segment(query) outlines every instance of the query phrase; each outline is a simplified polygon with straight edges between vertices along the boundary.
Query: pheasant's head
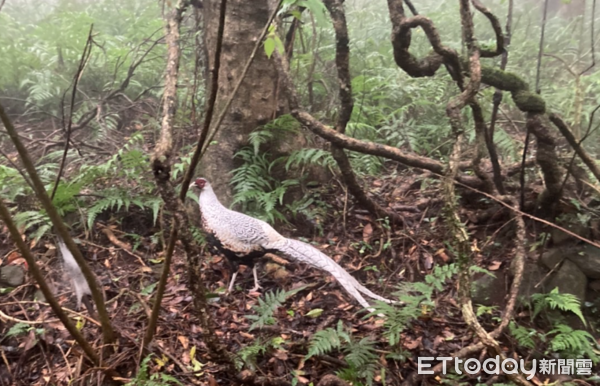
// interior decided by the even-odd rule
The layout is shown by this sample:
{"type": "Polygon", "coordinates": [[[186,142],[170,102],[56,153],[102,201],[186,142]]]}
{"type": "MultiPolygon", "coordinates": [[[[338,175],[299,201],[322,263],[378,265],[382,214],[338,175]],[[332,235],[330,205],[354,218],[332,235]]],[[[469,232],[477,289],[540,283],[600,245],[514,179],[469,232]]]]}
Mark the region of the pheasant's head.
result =
{"type": "Polygon", "coordinates": [[[206,179],[202,178],[198,178],[193,182],[191,183],[190,187],[195,187],[201,190],[205,188],[205,186],[209,185],[208,181],[206,179]]]}

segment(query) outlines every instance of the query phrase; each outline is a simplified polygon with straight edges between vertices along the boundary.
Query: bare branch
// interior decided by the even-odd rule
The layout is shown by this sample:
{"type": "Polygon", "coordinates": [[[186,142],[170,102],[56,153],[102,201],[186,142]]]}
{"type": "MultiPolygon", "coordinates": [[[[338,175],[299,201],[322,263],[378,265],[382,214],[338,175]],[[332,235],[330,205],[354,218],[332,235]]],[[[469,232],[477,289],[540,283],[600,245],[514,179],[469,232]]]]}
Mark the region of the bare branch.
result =
{"type": "MultiPolygon", "coordinates": [[[[212,354],[233,368],[233,361],[230,354],[222,345],[214,332],[212,319],[208,309],[205,286],[203,282],[199,258],[202,253],[195,247],[190,230],[189,221],[183,203],[178,196],[170,180],[170,169],[172,161],[172,123],[177,108],[176,97],[180,55],[179,40],[179,30],[183,13],[189,4],[187,0],[179,0],[166,19],[167,62],[161,130],[160,138],[152,158],[152,169],[157,187],[167,210],[173,214],[173,220],[167,252],[167,257],[163,269],[168,270],[175,242],[179,234],[186,254],[188,262],[188,280],[199,322],[203,330],[204,341],[212,354]]],[[[145,344],[149,344],[154,332],[154,327],[149,324],[144,340],[145,344]]],[[[161,279],[165,280],[168,272],[163,271],[161,279]]],[[[154,311],[153,317],[157,316],[158,311],[154,311]]]]}
{"type": "Polygon", "coordinates": [[[576,153],[586,165],[600,183],[600,170],[596,162],[585,150],[581,145],[581,141],[577,141],[575,137],[564,120],[556,114],[550,114],[549,118],[551,121],[559,130],[576,153]]]}
{"type": "Polygon", "coordinates": [[[75,101],[78,89],[78,84],[91,53],[93,36],[92,38],[93,28],[93,24],[91,24],[87,39],[82,53],[78,68],[74,76],[69,110],[69,114],[65,130],[66,136],[62,158],[56,177],[53,189],[49,199],[53,200],[57,190],[65,165],[71,139],[72,120],[74,109],[75,101]]]}
{"type": "Polygon", "coordinates": [[[474,7],[485,16],[489,20],[496,37],[496,46],[495,50],[491,50],[487,49],[481,50],[480,48],[480,53],[481,57],[494,57],[504,53],[505,51],[505,40],[500,23],[497,17],[487,8],[478,0],[471,0],[474,7]]]}
{"type": "MultiPolygon", "coordinates": [[[[350,56],[348,31],[342,2],[339,0],[326,0],[325,4],[332,18],[336,39],[336,64],[339,86],[340,108],[336,125],[336,132],[344,134],[348,123],[351,117],[354,103],[353,101],[351,85],[351,77],[349,67],[349,60],[350,56]]],[[[332,145],[331,153],[337,164],[341,172],[344,182],[353,196],[355,197],[359,204],[365,208],[376,218],[382,218],[389,217],[394,223],[403,223],[404,219],[395,212],[386,210],[375,202],[367,195],[358,182],[349,160],[343,148],[336,145],[332,145]]],[[[299,106],[292,106],[292,108],[299,108],[299,106]]]]}

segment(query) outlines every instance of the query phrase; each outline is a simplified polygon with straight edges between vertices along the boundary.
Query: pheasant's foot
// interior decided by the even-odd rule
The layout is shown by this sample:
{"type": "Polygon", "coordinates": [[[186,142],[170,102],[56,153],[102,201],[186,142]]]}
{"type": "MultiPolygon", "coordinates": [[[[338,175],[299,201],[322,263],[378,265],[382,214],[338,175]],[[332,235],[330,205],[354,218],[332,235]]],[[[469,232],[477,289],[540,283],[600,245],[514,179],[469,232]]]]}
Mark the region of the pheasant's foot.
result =
{"type": "Polygon", "coordinates": [[[257,273],[257,267],[256,264],[253,268],[254,286],[249,292],[256,292],[260,289],[262,289],[262,286],[260,286],[257,273]]]}
{"type": "Polygon", "coordinates": [[[238,272],[237,271],[233,273],[230,283],[226,292],[225,291],[225,295],[229,295],[232,292],[238,272]]]}

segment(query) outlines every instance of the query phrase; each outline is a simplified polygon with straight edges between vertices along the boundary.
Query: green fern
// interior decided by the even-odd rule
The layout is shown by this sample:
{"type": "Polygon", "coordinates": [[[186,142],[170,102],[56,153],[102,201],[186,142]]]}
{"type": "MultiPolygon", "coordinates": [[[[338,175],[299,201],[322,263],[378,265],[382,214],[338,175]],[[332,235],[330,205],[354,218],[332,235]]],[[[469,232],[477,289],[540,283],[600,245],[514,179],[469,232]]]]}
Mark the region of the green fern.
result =
{"type": "Polygon", "coordinates": [[[243,159],[243,165],[233,171],[234,174],[231,181],[234,187],[234,195],[232,205],[241,204],[245,212],[264,220],[272,223],[276,220],[285,220],[285,216],[276,208],[283,204],[283,199],[285,194],[290,186],[298,185],[299,181],[295,179],[280,181],[271,176],[271,170],[281,159],[270,161],[268,153],[256,154],[249,148],[243,148],[235,156],[243,159]]]}
{"type": "Polygon", "coordinates": [[[453,263],[448,265],[440,266],[436,266],[430,274],[425,277],[425,283],[429,284],[439,291],[442,291],[446,282],[458,273],[458,265],[453,263]]]}
{"type": "Polygon", "coordinates": [[[536,347],[536,341],[532,338],[538,335],[536,330],[523,327],[523,326],[518,325],[512,320],[509,325],[509,331],[512,336],[516,339],[519,346],[532,350],[536,347]]]}
{"type": "Polygon", "coordinates": [[[244,212],[271,223],[278,220],[287,221],[282,209],[287,209],[295,215],[300,211],[308,216],[312,215],[306,208],[308,200],[304,199],[282,208],[284,198],[290,187],[300,185],[300,179],[288,179],[281,181],[273,176],[273,171],[282,165],[287,171],[293,168],[301,168],[308,165],[320,165],[324,167],[332,167],[336,164],[330,153],[324,150],[316,148],[309,148],[293,151],[290,155],[277,158],[273,157],[269,152],[260,152],[261,146],[277,140],[281,135],[281,131],[297,132],[300,126],[296,120],[290,115],[284,115],[252,132],[249,137],[249,146],[242,148],[235,154],[236,158],[241,160],[242,164],[233,171],[232,183],[234,188],[233,205],[241,205],[244,212]],[[300,205],[305,207],[299,211],[300,205]]]}
{"type": "Polygon", "coordinates": [[[151,196],[142,196],[132,197],[130,191],[123,189],[111,189],[103,191],[107,196],[95,202],[87,211],[87,225],[91,228],[97,216],[106,210],[113,210],[118,211],[122,208],[129,211],[129,208],[132,204],[137,206],[142,209],[151,209],[153,213],[153,220],[156,224],[162,203],[162,201],[159,197],[151,196]]]}
{"type": "Polygon", "coordinates": [[[36,230],[30,235],[35,244],[47,233],[52,229],[52,224],[49,217],[46,212],[42,210],[43,211],[25,211],[19,212],[13,216],[17,227],[22,228],[25,232],[33,228],[36,230]]]}
{"type": "Polygon", "coordinates": [[[285,166],[286,170],[297,167],[301,167],[307,165],[319,165],[323,167],[335,167],[336,164],[330,152],[322,149],[314,148],[307,148],[294,151],[288,156],[285,166]]]}
{"type": "Polygon", "coordinates": [[[563,294],[559,293],[558,286],[549,293],[545,294],[533,294],[532,298],[534,305],[534,310],[532,318],[535,318],[542,310],[547,308],[554,309],[558,309],[562,311],[571,312],[578,316],[582,322],[586,325],[585,319],[581,311],[580,302],[578,298],[574,295],[565,293],[563,294]]]}
{"type": "Polygon", "coordinates": [[[549,343],[549,347],[553,352],[557,352],[564,356],[572,358],[580,358],[584,354],[591,359],[594,363],[598,363],[600,359],[598,352],[593,349],[598,350],[598,345],[592,335],[586,331],[582,330],[575,330],[564,324],[559,324],[552,330],[547,333],[547,336],[553,336],[549,343]]]}
{"type": "Polygon", "coordinates": [[[347,343],[351,340],[349,335],[345,330],[342,321],[339,319],[336,329],[332,328],[327,328],[317,332],[313,335],[310,341],[308,353],[305,357],[306,360],[316,355],[323,355],[335,350],[340,349],[343,343],[347,343]]]}
{"type": "Polygon", "coordinates": [[[256,369],[256,361],[259,355],[264,354],[269,348],[261,339],[257,339],[253,344],[243,347],[237,354],[239,360],[235,361],[236,368],[240,371],[245,364],[252,369],[256,369]]]}
{"type": "Polygon", "coordinates": [[[1,187],[0,194],[7,202],[14,202],[19,197],[32,193],[30,188],[16,169],[4,165],[0,165],[0,185],[1,187]]]}
{"type": "Polygon", "coordinates": [[[341,370],[337,373],[339,377],[355,384],[361,379],[364,379],[368,385],[372,385],[375,374],[379,367],[378,362],[378,358],[375,348],[375,343],[372,339],[367,337],[357,341],[352,336],[345,328],[341,320],[339,320],[336,328],[327,328],[317,332],[313,336],[310,341],[308,353],[305,357],[305,361],[316,355],[324,355],[337,350],[343,351],[348,368],[341,370]]]}
{"type": "Polygon", "coordinates": [[[296,289],[285,291],[280,289],[275,292],[270,291],[262,297],[258,299],[258,305],[253,306],[252,308],[256,313],[258,315],[246,315],[246,318],[255,322],[250,325],[250,331],[256,328],[260,328],[266,325],[271,325],[275,323],[273,316],[274,313],[288,298],[307,287],[303,286],[296,289]]]}
{"type": "Polygon", "coordinates": [[[402,332],[417,318],[422,315],[423,311],[436,306],[432,299],[435,290],[442,291],[447,280],[451,279],[458,271],[458,267],[455,263],[444,266],[436,266],[433,271],[425,277],[425,281],[412,283],[406,282],[400,283],[399,288],[394,294],[404,305],[399,307],[382,302],[376,302],[373,312],[367,316],[382,314],[385,316],[384,323],[384,334],[391,346],[399,345],[402,332]]]}
{"type": "Polygon", "coordinates": [[[136,377],[129,382],[124,385],[127,386],[159,386],[182,385],[177,379],[170,375],[161,373],[157,373],[150,375],[149,371],[150,363],[152,356],[151,354],[143,359],[141,363],[136,377]]]}

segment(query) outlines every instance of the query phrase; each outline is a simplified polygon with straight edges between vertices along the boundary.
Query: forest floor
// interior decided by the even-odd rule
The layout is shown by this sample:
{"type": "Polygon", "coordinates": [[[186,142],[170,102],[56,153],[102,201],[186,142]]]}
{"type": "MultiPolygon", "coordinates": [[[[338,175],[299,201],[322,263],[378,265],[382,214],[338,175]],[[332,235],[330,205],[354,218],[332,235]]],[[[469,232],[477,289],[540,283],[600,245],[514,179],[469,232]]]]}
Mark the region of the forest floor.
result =
{"type": "MultiPolygon", "coordinates": [[[[229,296],[222,293],[232,273],[223,257],[204,255],[203,279],[210,293],[211,313],[220,342],[246,362],[246,371],[235,375],[209,359],[187,286],[187,266],[183,252],[178,248],[175,253],[158,324],[157,334],[151,349],[153,356],[146,367],[149,372],[169,374],[184,384],[232,385],[241,383],[240,376],[266,377],[271,384],[290,384],[293,373],[300,384],[317,383],[324,376],[347,367],[342,355],[335,352],[305,360],[311,338],[315,332],[342,322],[357,340],[367,337],[376,341],[380,365],[386,370],[376,372],[374,384],[398,385],[417,369],[417,357],[435,357],[448,356],[473,342],[473,333],[467,329],[456,301],[456,285],[450,281],[443,292],[436,292],[434,307],[423,307],[421,314],[401,336],[400,344],[392,350],[385,336],[382,320],[376,316],[367,316],[330,276],[301,264],[266,257],[260,269],[261,292],[247,292],[253,285],[251,269],[238,275],[237,288],[229,296]],[[247,315],[255,315],[260,296],[270,291],[298,289],[275,312],[273,324],[253,329],[247,315]]],[[[310,241],[349,271],[362,283],[380,295],[390,296],[403,281],[420,281],[436,266],[452,263],[444,240],[448,240],[440,213],[443,205],[438,183],[418,175],[394,172],[388,177],[368,181],[371,195],[406,216],[405,226],[388,227],[353,205],[337,184],[332,185],[320,198],[329,205],[331,215],[323,222],[321,235],[310,237],[310,241]]],[[[120,336],[118,354],[109,358],[110,365],[126,378],[134,378],[141,362],[140,343],[152,305],[152,295],[162,267],[162,255],[152,234],[156,231],[143,213],[114,213],[101,216],[93,235],[78,235],[81,247],[103,287],[112,321],[120,336]]],[[[37,285],[29,277],[23,285],[0,297],[0,310],[12,319],[0,322],[2,357],[0,364],[0,385],[68,385],[70,380],[81,380],[93,373],[67,332],[46,304],[32,302],[37,285]],[[21,334],[6,336],[17,320],[27,323],[21,334]]],[[[509,267],[512,256],[511,232],[504,225],[508,219],[506,213],[489,213],[489,204],[469,199],[472,193],[463,192],[461,216],[470,219],[467,223],[474,242],[474,264],[492,271],[504,271],[509,267]]],[[[74,310],[75,301],[52,243],[40,243],[33,248],[63,307],[74,310]]],[[[98,322],[85,311],[71,312],[87,338],[98,350],[102,344],[98,322]]],[[[488,332],[496,326],[504,295],[500,293],[500,307],[487,312],[481,320],[488,332]]],[[[507,335],[501,338],[508,356],[516,356],[515,347],[507,335]]],[[[7,256],[14,248],[3,231],[2,256],[7,256]]],[[[290,225],[276,227],[289,237],[299,237],[290,225]]],[[[479,383],[487,380],[473,377],[471,382],[479,383]]],[[[529,317],[526,311],[518,317],[529,317]]]]}

